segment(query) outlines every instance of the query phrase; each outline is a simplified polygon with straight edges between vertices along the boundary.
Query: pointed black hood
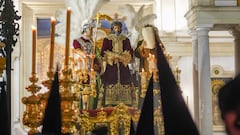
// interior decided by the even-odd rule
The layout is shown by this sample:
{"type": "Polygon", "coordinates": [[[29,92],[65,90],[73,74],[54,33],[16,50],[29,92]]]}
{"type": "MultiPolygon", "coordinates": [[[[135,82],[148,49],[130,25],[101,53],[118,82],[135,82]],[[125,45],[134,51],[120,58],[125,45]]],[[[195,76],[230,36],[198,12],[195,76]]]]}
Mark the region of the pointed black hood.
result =
{"type": "Polygon", "coordinates": [[[61,122],[62,124],[61,115],[61,103],[59,89],[59,84],[58,71],[56,71],[54,77],[54,78],[50,92],[46,108],[45,109],[45,115],[43,119],[43,124],[42,133],[45,134],[51,134],[60,135],[61,133],[61,122]]]}

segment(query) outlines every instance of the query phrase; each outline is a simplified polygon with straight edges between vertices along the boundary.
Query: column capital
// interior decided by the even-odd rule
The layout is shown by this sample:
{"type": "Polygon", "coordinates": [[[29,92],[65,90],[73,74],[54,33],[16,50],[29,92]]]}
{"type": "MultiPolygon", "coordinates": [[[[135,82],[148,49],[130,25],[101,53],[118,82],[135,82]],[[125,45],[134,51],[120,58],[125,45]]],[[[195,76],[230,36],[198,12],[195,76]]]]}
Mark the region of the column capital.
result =
{"type": "Polygon", "coordinates": [[[213,27],[208,26],[210,27],[206,26],[198,26],[194,29],[196,29],[196,31],[211,31],[209,30],[213,27]]]}
{"type": "Polygon", "coordinates": [[[240,27],[238,26],[234,26],[236,27],[232,27],[230,30],[230,34],[233,36],[235,40],[238,39],[239,41],[240,37],[240,27]]]}
{"type": "Polygon", "coordinates": [[[192,36],[195,36],[197,33],[195,29],[190,29],[192,30],[188,30],[188,34],[192,36]]]}
{"type": "Polygon", "coordinates": [[[209,30],[210,32],[211,27],[196,27],[197,35],[198,37],[203,36],[208,36],[209,30]]]}
{"type": "Polygon", "coordinates": [[[188,33],[192,38],[192,40],[196,40],[197,38],[197,31],[195,30],[189,30],[188,33]]]}

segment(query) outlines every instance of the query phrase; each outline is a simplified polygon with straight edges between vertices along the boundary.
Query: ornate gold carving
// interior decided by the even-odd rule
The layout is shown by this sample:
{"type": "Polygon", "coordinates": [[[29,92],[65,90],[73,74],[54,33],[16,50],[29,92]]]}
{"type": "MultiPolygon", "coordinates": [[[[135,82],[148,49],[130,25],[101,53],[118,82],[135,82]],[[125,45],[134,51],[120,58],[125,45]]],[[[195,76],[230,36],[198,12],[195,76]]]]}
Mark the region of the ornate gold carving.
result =
{"type": "MultiPolygon", "coordinates": [[[[119,130],[121,130],[121,133],[125,135],[129,135],[130,131],[131,118],[135,124],[136,123],[137,123],[139,119],[140,115],[140,110],[137,110],[127,106],[123,103],[119,103],[118,105],[112,108],[107,108],[99,110],[95,110],[95,111],[99,111],[96,116],[90,116],[90,112],[84,111],[78,115],[78,125],[81,125],[81,129],[79,130],[79,134],[83,134],[84,135],[88,132],[92,130],[97,125],[101,125],[108,126],[110,133],[110,135],[119,135],[119,130]],[[110,112],[109,116],[106,112],[110,112]]],[[[160,110],[162,109],[156,109],[154,112],[154,123],[157,134],[161,135],[164,134],[164,130],[163,119],[161,111],[160,110]]]]}
{"type": "Polygon", "coordinates": [[[154,111],[154,124],[156,127],[157,131],[154,131],[159,135],[163,135],[164,133],[164,123],[162,114],[161,109],[158,109],[154,111]]]}
{"type": "Polygon", "coordinates": [[[133,99],[132,96],[135,91],[134,92],[134,87],[133,87],[130,85],[123,85],[119,83],[116,84],[112,85],[110,85],[106,86],[105,93],[105,105],[116,105],[120,103],[123,103],[128,105],[132,105],[134,101],[134,97],[133,99]]]}
{"type": "MultiPolygon", "coordinates": [[[[119,129],[121,128],[123,132],[124,135],[129,135],[130,131],[130,124],[131,116],[135,122],[138,120],[140,114],[138,110],[134,110],[122,103],[121,103],[111,109],[113,110],[112,111],[110,115],[107,115],[107,108],[106,110],[102,109],[98,112],[96,117],[93,117],[89,116],[89,112],[85,111],[84,111],[79,115],[78,120],[80,126],[81,124],[81,133],[84,134],[93,129],[95,125],[102,124],[108,125],[109,129],[111,135],[118,135],[119,133],[119,129]],[[129,113],[132,112],[129,110],[132,110],[133,113],[129,113]]],[[[109,107],[108,110],[111,110],[109,107]]]]}
{"type": "Polygon", "coordinates": [[[36,85],[36,83],[38,80],[35,73],[32,73],[32,77],[29,78],[30,82],[32,82],[32,84],[27,87],[27,91],[31,92],[31,95],[27,97],[23,97],[22,100],[23,104],[27,105],[26,106],[26,109],[23,115],[23,124],[29,127],[31,129],[28,131],[28,135],[35,135],[33,134],[41,132],[37,129],[41,124],[43,116],[43,109],[41,105],[41,100],[40,96],[36,95],[36,94],[41,88],[40,86],[36,85]]]}
{"type": "MultiPolygon", "coordinates": [[[[51,88],[52,83],[54,75],[53,71],[51,71],[53,70],[49,68],[49,71],[47,73],[48,80],[46,80],[42,82],[43,85],[48,88],[48,90],[52,89],[51,88]]],[[[48,91],[47,92],[39,94],[39,96],[40,96],[42,100],[40,101],[43,103],[41,103],[43,107],[44,108],[45,108],[47,100],[49,96],[49,92],[51,91],[48,91]]],[[[44,110],[43,111],[44,113],[44,110]]]]}
{"type": "MultiPolygon", "coordinates": [[[[108,103],[118,105],[115,106],[110,114],[107,114],[106,110],[102,109],[98,112],[96,117],[89,116],[88,107],[88,103],[82,112],[80,112],[79,105],[79,100],[87,101],[89,96],[94,97],[96,96],[96,84],[95,80],[89,83],[89,72],[86,70],[76,69],[76,63],[80,62],[79,59],[70,58],[70,65],[72,66],[65,65],[60,78],[61,111],[62,115],[62,133],[85,133],[92,130],[96,124],[101,123],[105,123],[109,125],[111,135],[118,135],[119,128],[122,129],[124,134],[128,135],[130,131],[130,123],[131,117],[135,123],[138,121],[140,114],[140,110],[135,110],[129,107],[124,104],[129,104],[133,105],[138,103],[138,95],[137,90],[135,87],[128,85],[120,85],[120,83],[108,87],[109,90],[106,94],[108,103]],[[133,94],[136,98],[131,99],[133,94]],[[78,126],[82,127],[78,131],[78,126]]],[[[48,92],[43,94],[35,95],[41,88],[35,84],[37,81],[36,74],[33,74],[30,80],[33,84],[26,89],[33,94],[31,96],[22,98],[22,102],[26,105],[26,110],[23,117],[23,124],[30,127],[29,135],[39,132],[37,129],[40,125],[43,115],[45,106],[48,96],[48,92]]],[[[39,76],[43,76],[41,73],[46,74],[47,64],[47,55],[44,55],[49,45],[46,40],[39,40],[44,42],[38,46],[38,63],[38,70],[42,71],[39,76]]],[[[161,117],[160,109],[154,112],[154,123],[157,124],[158,132],[162,132],[162,127],[163,121],[161,117]]],[[[129,52],[123,52],[123,56],[119,57],[120,62],[122,62],[126,65],[130,62],[131,56],[129,52]]],[[[53,80],[53,73],[50,69],[47,73],[48,79],[42,83],[49,89],[50,89],[52,78],[53,80]]],[[[60,61],[63,57],[63,49],[60,45],[56,48],[57,55],[55,55],[57,59],[54,61],[60,61]]],[[[98,96],[99,99],[98,104],[98,108],[102,108],[102,101],[104,94],[104,90],[101,85],[98,96]]],[[[154,94],[159,94],[159,90],[154,90],[154,94]]],[[[100,19],[105,15],[101,15],[96,18],[100,19]]],[[[101,40],[99,40],[99,48],[101,45],[101,40]]],[[[154,80],[157,81],[157,77],[155,76],[154,80]]],[[[112,19],[105,16],[107,19],[112,19]]],[[[147,82],[144,86],[147,87],[147,82]]],[[[110,32],[103,30],[107,33],[110,32]]],[[[153,72],[156,74],[158,72],[153,72]]]]}
{"type": "Polygon", "coordinates": [[[212,95],[212,111],[213,119],[213,123],[216,127],[217,124],[217,126],[221,125],[219,126],[223,125],[222,119],[221,118],[220,111],[218,105],[218,99],[217,99],[218,97],[217,96],[220,89],[220,88],[224,86],[225,84],[224,80],[219,79],[215,79],[211,81],[212,95]]]}
{"type": "Polygon", "coordinates": [[[63,134],[68,133],[74,133],[76,129],[75,128],[75,121],[77,118],[76,119],[75,109],[78,109],[73,107],[73,102],[75,98],[75,97],[71,90],[71,87],[73,83],[71,79],[70,79],[72,72],[72,70],[67,67],[69,66],[65,66],[65,67],[62,72],[63,76],[63,77],[60,81],[60,86],[61,93],[60,91],[61,99],[61,104],[62,122],[62,132],[63,134]]]}
{"type": "Polygon", "coordinates": [[[125,51],[121,53],[117,53],[110,51],[106,51],[104,55],[104,56],[103,60],[107,62],[107,64],[111,65],[112,66],[114,64],[118,64],[116,63],[121,62],[125,65],[123,66],[127,66],[130,62],[132,58],[132,57],[129,52],[130,51],[125,51]]]}
{"type": "Polygon", "coordinates": [[[113,20],[110,16],[105,14],[97,13],[96,17],[94,19],[98,21],[101,20],[107,20],[111,22],[113,20]]]}
{"type": "Polygon", "coordinates": [[[177,66],[176,69],[174,71],[175,77],[178,85],[180,85],[180,75],[181,71],[177,66]]]}

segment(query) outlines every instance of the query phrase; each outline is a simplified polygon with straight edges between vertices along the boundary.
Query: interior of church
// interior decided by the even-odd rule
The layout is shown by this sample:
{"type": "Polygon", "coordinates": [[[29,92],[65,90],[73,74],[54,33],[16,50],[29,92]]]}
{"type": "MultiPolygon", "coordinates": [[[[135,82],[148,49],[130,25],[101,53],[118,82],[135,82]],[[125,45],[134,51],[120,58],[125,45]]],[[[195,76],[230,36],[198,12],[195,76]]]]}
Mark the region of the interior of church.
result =
{"type": "MultiPolygon", "coordinates": [[[[147,57],[148,67],[141,66],[141,53],[137,53],[140,41],[144,39],[144,26],[149,25],[158,33],[160,46],[170,67],[181,92],[182,97],[201,135],[226,135],[225,127],[220,114],[217,97],[219,89],[240,72],[240,47],[236,44],[240,43],[240,24],[239,9],[240,0],[96,0],[92,1],[80,0],[12,0],[17,14],[21,17],[15,22],[19,24],[18,34],[14,35],[15,43],[10,54],[10,60],[5,59],[4,51],[0,51],[0,82],[8,81],[7,91],[11,91],[9,96],[11,115],[11,135],[32,135],[42,130],[42,120],[54,77],[57,68],[59,73],[62,116],[62,133],[67,133],[84,135],[98,126],[107,126],[111,135],[126,135],[130,134],[131,119],[137,126],[150,78],[149,73],[153,76],[154,118],[154,135],[164,135],[163,119],[161,108],[161,89],[159,85],[156,55],[150,53],[147,57]],[[121,27],[122,40],[127,40],[129,45],[127,49],[111,48],[118,53],[107,50],[109,39],[117,26],[121,27]],[[92,48],[76,47],[74,42],[82,43],[80,35],[83,35],[84,41],[89,40],[87,45],[92,45],[92,48]]],[[[2,50],[7,46],[1,43],[0,48],[2,50]]],[[[117,45],[124,44],[114,40],[117,45]]],[[[5,7],[1,4],[1,9],[5,7]]]]}

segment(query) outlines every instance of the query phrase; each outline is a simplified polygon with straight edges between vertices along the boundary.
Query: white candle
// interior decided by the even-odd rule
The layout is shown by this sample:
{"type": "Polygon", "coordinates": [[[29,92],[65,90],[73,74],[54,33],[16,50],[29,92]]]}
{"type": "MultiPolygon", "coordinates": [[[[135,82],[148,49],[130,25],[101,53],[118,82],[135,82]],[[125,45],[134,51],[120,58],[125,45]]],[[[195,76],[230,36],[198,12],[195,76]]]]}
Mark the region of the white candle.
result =
{"type": "Polygon", "coordinates": [[[142,73],[145,72],[143,67],[142,69],[142,73]]]}
{"type": "Polygon", "coordinates": [[[71,13],[71,9],[69,8],[67,9],[66,22],[66,40],[65,55],[65,66],[68,66],[69,62],[69,49],[70,35],[70,25],[71,13]]]}
{"type": "Polygon", "coordinates": [[[94,70],[95,69],[91,69],[90,76],[90,83],[95,83],[96,81],[96,74],[94,70]]]}
{"type": "Polygon", "coordinates": [[[36,72],[36,34],[37,32],[36,27],[32,26],[32,74],[35,74],[36,72]]]}
{"type": "Polygon", "coordinates": [[[87,70],[87,56],[83,56],[83,70],[87,70]]]}
{"type": "Polygon", "coordinates": [[[147,82],[147,72],[144,71],[144,68],[142,68],[142,72],[140,73],[141,79],[141,83],[143,84],[147,82]]]}
{"type": "Polygon", "coordinates": [[[54,17],[51,17],[51,30],[50,45],[50,56],[49,69],[52,70],[53,66],[54,56],[53,58],[54,54],[54,48],[55,40],[54,42],[55,36],[55,27],[56,21],[54,17]]]}
{"type": "Polygon", "coordinates": [[[154,54],[153,56],[152,54],[153,64],[153,68],[156,69],[157,69],[157,61],[154,54]]]}

